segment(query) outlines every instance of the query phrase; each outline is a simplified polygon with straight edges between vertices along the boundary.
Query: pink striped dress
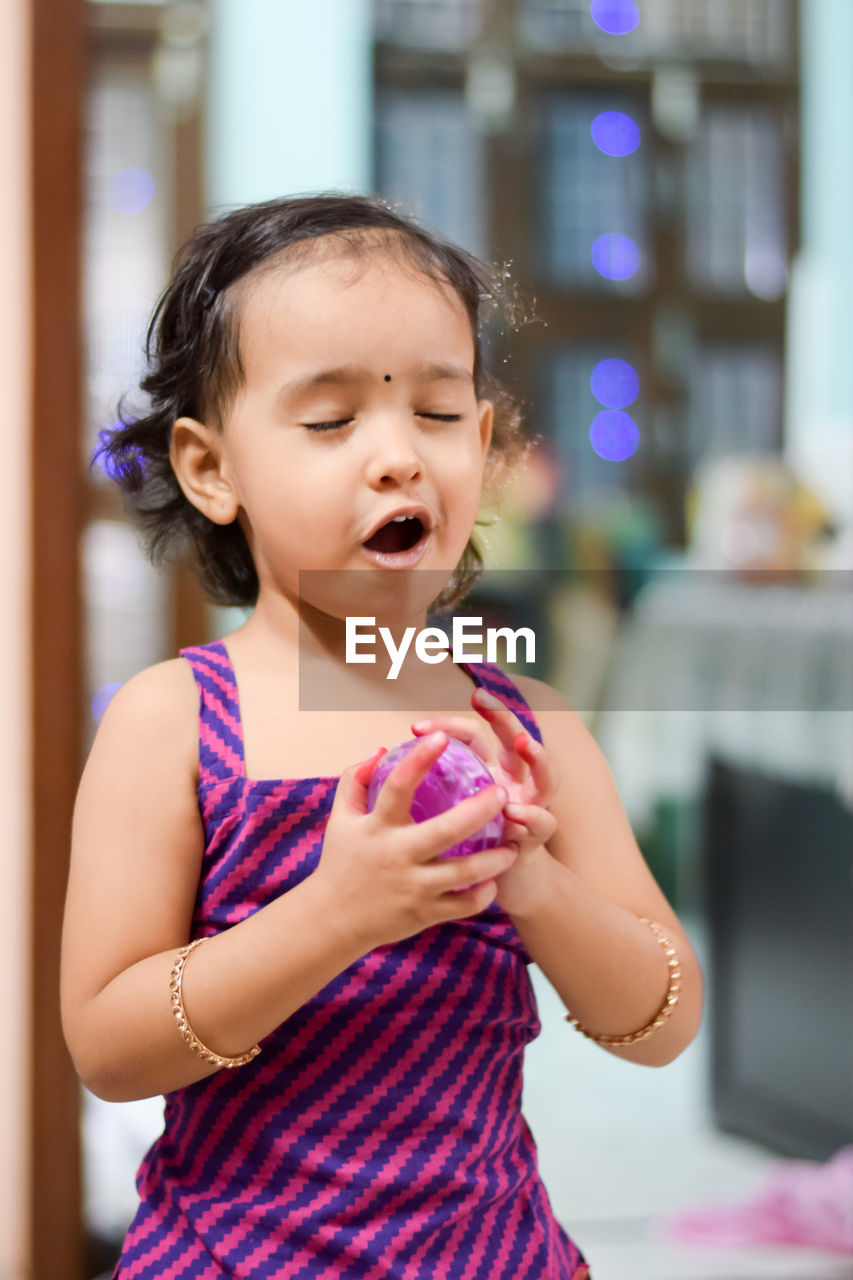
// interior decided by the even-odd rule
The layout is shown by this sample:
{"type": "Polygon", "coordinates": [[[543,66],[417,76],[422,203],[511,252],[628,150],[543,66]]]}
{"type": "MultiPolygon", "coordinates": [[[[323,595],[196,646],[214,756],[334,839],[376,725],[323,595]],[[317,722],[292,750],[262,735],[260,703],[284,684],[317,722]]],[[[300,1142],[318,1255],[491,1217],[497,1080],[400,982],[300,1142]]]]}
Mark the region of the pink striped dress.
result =
{"type": "MultiPolygon", "coordinates": [[[[372,950],[332,981],[265,1039],[257,1059],[166,1095],[164,1132],[146,1155],[136,1179],[141,1201],[114,1274],[122,1280],[272,1280],[338,1280],[581,1280],[589,1275],[583,1256],[557,1223],[538,1171],[535,1143],[520,1111],[523,1050],[541,1029],[526,966],[531,961],[508,916],[493,903],[477,916],[428,928],[413,938],[372,950]]],[[[312,873],[317,865],[337,778],[250,781],[245,775],[237,688],[226,648],[219,641],[183,650],[200,690],[200,772],[198,794],[206,841],[192,936],[210,936],[237,923],[312,873]]],[[[532,733],[540,736],[529,708],[512,682],[494,666],[471,666],[471,676],[511,706],[532,733]]]]}

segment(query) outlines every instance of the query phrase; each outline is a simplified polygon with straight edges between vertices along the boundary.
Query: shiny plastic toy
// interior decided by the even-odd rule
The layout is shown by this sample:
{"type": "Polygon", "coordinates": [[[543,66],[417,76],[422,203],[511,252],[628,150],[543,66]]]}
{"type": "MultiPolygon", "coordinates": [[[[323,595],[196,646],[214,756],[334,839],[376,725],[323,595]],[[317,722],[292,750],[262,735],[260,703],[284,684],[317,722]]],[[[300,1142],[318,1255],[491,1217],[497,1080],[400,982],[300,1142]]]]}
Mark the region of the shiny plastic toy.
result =
{"type": "MultiPolygon", "coordinates": [[[[494,780],[480,757],[469,746],[450,736],[445,749],[415,791],[410,814],[415,822],[421,822],[449,809],[464,799],[492,785],[494,780]]],[[[504,824],[503,815],[499,813],[476,832],[444,851],[441,857],[465,856],[500,845],[503,837],[504,824]]],[[[395,746],[382,756],[375,767],[368,786],[368,811],[372,810],[383,782],[398,762],[422,740],[412,739],[395,746]]]]}

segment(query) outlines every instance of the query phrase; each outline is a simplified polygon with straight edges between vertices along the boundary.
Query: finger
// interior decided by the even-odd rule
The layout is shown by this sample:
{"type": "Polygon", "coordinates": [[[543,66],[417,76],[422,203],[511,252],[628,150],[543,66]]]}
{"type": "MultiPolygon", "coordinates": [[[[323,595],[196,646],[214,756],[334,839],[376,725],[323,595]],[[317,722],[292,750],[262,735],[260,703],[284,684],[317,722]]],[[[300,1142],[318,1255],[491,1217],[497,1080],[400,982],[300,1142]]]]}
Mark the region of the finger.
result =
{"type": "Polygon", "coordinates": [[[527,776],[527,766],[525,761],[519,757],[515,744],[520,731],[524,733],[524,728],[517,716],[502,702],[486,690],[478,688],[472,696],[472,705],[487,721],[498,739],[500,745],[499,762],[501,767],[513,781],[522,782],[527,776]]]}
{"type": "Polygon", "coordinates": [[[437,716],[432,718],[415,722],[411,725],[412,731],[418,738],[439,730],[461,741],[474,750],[485,763],[490,757],[495,759],[495,751],[483,734],[480,725],[468,719],[451,716],[437,716]]]}
{"type": "Polygon", "coordinates": [[[477,915],[483,911],[495,900],[498,890],[497,883],[493,877],[483,882],[472,885],[466,885],[441,895],[441,901],[446,904],[446,920],[462,920],[477,915]]]}
{"type": "Polygon", "coordinates": [[[517,735],[515,741],[515,749],[529,768],[536,798],[544,800],[551,796],[556,789],[557,781],[546,752],[541,744],[537,742],[525,731],[517,735]]]}
{"type": "Polygon", "coordinates": [[[386,748],[380,747],[368,760],[359,762],[347,768],[341,773],[335,792],[333,808],[345,807],[354,813],[363,814],[367,813],[367,784],[377,762],[385,752],[386,748]]]}
{"type": "Polygon", "coordinates": [[[354,769],[354,775],[357,781],[365,787],[367,786],[373,773],[375,767],[379,760],[388,750],[384,747],[379,747],[369,759],[356,765],[354,769]]]}
{"type": "Polygon", "coordinates": [[[507,844],[514,843],[518,844],[523,840],[527,840],[529,835],[527,827],[522,824],[508,820],[505,816],[502,838],[502,843],[507,844]]]}
{"type": "Polygon", "coordinates": [[[470,797],[464,799],[444,812],[418,823],[416,837],[413,833],[413,846],[415,857],[422,862],[429,861],[473,834],[501,812],[508,799],[507,791],[501,786],[490,786],[470,797]]]}
{"type": "Polygon", "coordinates": [[[441,892],[455,895],[462,891],[480,886],[485,882],[507,870],[517,859],[519,850],[503,845],[462,858],[450,859],[438,866],[428,869],[435,885],[441,892]]]}
{"type": "Polygon", "coordinates": [[[504,812],[509,820],[505,826],[504,839],[519,838],[514,833],[520,830],[522,839],[534,839],[539,843],[545,843],[555,832],[557,825],[556,817],[546,808],[535,804],[526,804],[510,803],[505,806],[504,812]]]}
{"type": "Polygon", "coordinates": [[[411,809],[415,791],[447,745],[447,734],[437,732],[422,740],[395,765],[379,789],[373,811],[381,819],[398,825],[412,822],[411,809]]]}

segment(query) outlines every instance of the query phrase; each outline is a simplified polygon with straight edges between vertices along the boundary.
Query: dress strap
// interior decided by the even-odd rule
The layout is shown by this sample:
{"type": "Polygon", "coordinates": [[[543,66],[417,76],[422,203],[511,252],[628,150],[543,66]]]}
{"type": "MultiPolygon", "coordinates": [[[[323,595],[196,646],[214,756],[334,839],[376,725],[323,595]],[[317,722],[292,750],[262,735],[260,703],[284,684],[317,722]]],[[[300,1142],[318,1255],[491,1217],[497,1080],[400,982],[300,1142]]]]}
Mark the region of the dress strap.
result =
{"type": "Polygon", "coordinates": [[[244,748],[237,687],[232,665],[224,644],[217,640],[204,645],[183,648],[178,653],[190,663],[200,694],[199,723],[199,784],[245,775],[244,748]]]}
{"type": "Polygon", "coordinates": [[[513,680],[497,665],[489,663],[463,663],[464,668],[476,683],[501,700],[518,718],[537,743],[542,741],[542,735],[532,710],[513,680]]]}

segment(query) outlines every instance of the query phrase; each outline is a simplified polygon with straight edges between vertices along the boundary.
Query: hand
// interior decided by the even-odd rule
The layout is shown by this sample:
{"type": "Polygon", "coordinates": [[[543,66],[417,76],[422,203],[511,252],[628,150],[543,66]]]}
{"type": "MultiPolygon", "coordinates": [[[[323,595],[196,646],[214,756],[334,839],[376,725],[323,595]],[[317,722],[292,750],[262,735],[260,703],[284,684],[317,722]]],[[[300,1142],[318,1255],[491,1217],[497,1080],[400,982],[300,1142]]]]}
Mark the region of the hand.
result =
{"type": "Polygon", "coordinates": [[[519,859],[498,877],[496,900],[505,911],[521,915],[531,910],[547,889],[552,860],[544,846],[556,830],[556,821],[548,805],[559,784],[553,767],[543,746],[535,741],[505,704],[480,687],[472,695],[471,704],[485,723],[476,723],[460,716],[440,716],[416,722],[411,727],[417,737],[440,730],[466,743],[483,759],[498,784],[507,789],[508,801],[503,810],[505,819],[504,842],[518,847],[519,859]]]}
{"type": "Polygon", "coordinates": [[[490,787],[430,819],[416,824],[410,814],[415,790],[446,746],[447,734],[436,731],[400,760],[383,783],[371,813],[367,813],[367,785],[383,748],[367,761],[345,770],[340,779],[325,833],[320,861],[311,879],[325,892],[326,903],[355,934],[366,951],[411,936],[432,925],[477,914],[495,899],[496,877],[517,861],[517,850],[503,846],[465,857],[442,859],[441,853],[477,830],[500,812],[509,797],[503,786],[490,787]]]}

